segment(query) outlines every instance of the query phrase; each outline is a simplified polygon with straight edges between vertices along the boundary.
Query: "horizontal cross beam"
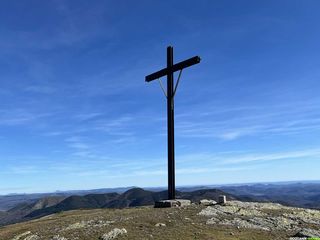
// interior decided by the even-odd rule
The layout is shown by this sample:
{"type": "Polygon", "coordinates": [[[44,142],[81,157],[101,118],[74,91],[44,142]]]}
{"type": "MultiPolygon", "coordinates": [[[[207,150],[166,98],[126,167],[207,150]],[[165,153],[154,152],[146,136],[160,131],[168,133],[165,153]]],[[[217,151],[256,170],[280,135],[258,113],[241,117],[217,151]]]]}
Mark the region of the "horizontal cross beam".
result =
{"type": "Polygon", "coordinates": [[[158,79],[164,76],[168,75],[168,73],[172,73],[178,71],[196,64],[200,63],[200,59],[201,60],[199,56],[196,56],[191,58],[173,65],[171,68],[165,68],[149,75],[145,77],[145,81],[148,82],[158,79]]]}

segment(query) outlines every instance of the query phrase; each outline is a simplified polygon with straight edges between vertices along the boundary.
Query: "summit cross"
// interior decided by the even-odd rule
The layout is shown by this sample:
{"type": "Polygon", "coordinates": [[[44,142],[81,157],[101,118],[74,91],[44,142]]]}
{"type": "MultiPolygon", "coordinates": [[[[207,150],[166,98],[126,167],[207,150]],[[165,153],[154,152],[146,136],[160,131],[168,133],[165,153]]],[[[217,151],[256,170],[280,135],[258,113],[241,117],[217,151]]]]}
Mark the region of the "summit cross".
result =
{"type": "Polygon", "coordinates": [[[199,63],[200,63],[200,57],[198,56],[193,57],[175,64],[173,64],[173,47],[169,46],[167,49],[167,67],[151,74],[145,77],[145,81],[148,82],[158,79],[164,76],[167,76],[167,91],[165,91],[162,85],[161,81],[159,81],[160,85],[166,96],[167,100],[167,115],[168,147],[168,199],[171,200],[175,199],[175,161],[174,138],[174,97],[180,80],[181,74],[183,69],[199,63]],[[174,72],[179,71],[180,72],[176,83],[174,87],[174,72]]]}

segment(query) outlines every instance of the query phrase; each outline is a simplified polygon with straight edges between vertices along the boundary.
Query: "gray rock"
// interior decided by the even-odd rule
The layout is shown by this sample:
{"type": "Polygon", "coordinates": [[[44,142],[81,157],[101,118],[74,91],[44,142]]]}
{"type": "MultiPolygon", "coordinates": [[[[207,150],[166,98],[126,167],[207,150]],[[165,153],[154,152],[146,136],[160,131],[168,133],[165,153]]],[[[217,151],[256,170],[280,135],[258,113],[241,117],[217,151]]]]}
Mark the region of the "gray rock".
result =
{"type": "Polygon", "coordinates": [[[313,237],[320,237],[320,231],[312,229],[304,229],[300,231],[293,237],[302,237],[306,238],[313,237]]]}
{"type": "Polygon", "coordinates": [[[127,234],[127,230],[125,228],[119,229],[120,228],[117,228],[113,229],[113,230],[109,232],[104,234],[104,235],[100,237],[100,239],[105,240],[115,239],[120,235],[127,234]]]}
{"type": "Polygon", "coordinates": [[[220,219],[213,217],[209,219],[206,221],[206,224],[211,225],[216,224],[220,222],[220,219]]]}
{"type": "Polygon", "coordinates": [[[201,205],[208,206],[216,205],[217,203],[217,202],[213,200],[203,199],[199,201],[200,206],[201,205]]]}
{"type": "Polygon", "coordinates": [[[212,218],[207,221],[207,224],[217,224],[230,226],[234,226],[238,228],[245,228],[263,230],[268,231],[270,230],[268,227],[264,226],[263,225],[253,221],[249,221],[244,219],[238,218],[230,219],[232,220],[226,219],[220,220],[216,218],[212,218]]]}
{"type": "Polygon", "coordinates": [[[33,234],[33,235],[28,236],[25,238],[23,239],[26,240],[40,240],[40,237],[37,235],[33,234]]]}
{"type": "Polygon", "coordinates": [[[53,240],[66,240],[68,239],[59,235],[55,235],[52,239],[53,240]]]}
{"type": "MultiPolygon", "coordinates": [[[[306,209],[286,207],[279,204],[269,203],[254,203],[234,201],[230,201],[223,205],[219,205],[209,206],[201,211],[199,215],[207,216],[211,218],[206,221],[208,225],[212,224],[227,225],[239,228],[247,228],[258,229],[268,231],[276,230],[285,231],[296,231],[301,229],[301,223],[313,224],[320,228],[320,211],[306,209]],[[273,212],[273,215],[267,212],[273,212]]],[[[311,233],[317,236],[318,232],[311,229],[311,233]]],[[[301,234],[302,237],[303,232],[301,234]]]]}
{"type": "Polygon", "coordinates": [[[86,228],[101,227],[109,225],[113,223],[114,223],[114,221],[110,221],[96,220],[91,220],[87,221],[82,221],[71,224],[62,230],[73,230],[82,228],[86,228]]]}
{"type": "Polygon", "coordinates": [[[177,199],[178,203],[179,206],[182,207],[191,205],[191,201],[186,199],[177,199]]]}
{"type": "Polygon", "coordinates": [[[167,225],[163,223],[158,223],[154,225],[157,227],[165,227],[167,225]]]}
{"type": "Polygon", "coordinates": [[[20,234],[11,239],[12,240],[19,240],[28,235],[31,234],[31,231],[27,231],[25,232],[20,234]]]}
{"type": "Polygon", "coordinates": [[[301,209],[297,208],[296,210],[292,211],[292,213],[285,213],[284,216],[285,216],[298,222],[298,221],[307,223],[312,224],[320,225],[320,211],[318,210],[305,209],[301,209]]]}
{"type": "Polygon", "coordinates": [[[182,207],[186,206],[191,205],[191,201],[186,199],[175,199],[173,200],[163,200],[155,202],[155,208],[159,208],[176,207],[182,207]]]}
{"type": "Polygon", "coordinates": [[[247,208],[243,208],[235,205],[228,205],[224,206],[218,205],[213,205],[215,206],[210,206],[200,212],[199,215],[210,216],[224,216],[228,215],[245,216],[250,216],[248,217],[257,216],[265,216],[266,214],[256,209],[247,208]]]}

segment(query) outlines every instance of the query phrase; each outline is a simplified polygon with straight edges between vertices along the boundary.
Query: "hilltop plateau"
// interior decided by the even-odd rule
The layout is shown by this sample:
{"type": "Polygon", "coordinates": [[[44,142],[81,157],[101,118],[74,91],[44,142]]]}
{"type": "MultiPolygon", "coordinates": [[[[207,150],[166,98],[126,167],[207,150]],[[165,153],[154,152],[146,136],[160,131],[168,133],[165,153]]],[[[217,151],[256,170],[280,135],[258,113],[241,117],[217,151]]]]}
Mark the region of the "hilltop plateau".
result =
{"type": "Polygon", "coordinates": [[[57,240],[120,239],[189,239],[234,240],[239,239],[248,240],[252,239],[263,240],[288,239],[293,236],[300,237],[320,237],[320,211],[285,206],[273,203],[262,203],[234,201],[229,201],[224,205],[205,206],[200,204],[191,204],[190,206],[173,208],[154,208],[150,206],[116,209],[105,209],[75,210],[53,214],[36,220],[0,227],[0,240],[57,240]]]}

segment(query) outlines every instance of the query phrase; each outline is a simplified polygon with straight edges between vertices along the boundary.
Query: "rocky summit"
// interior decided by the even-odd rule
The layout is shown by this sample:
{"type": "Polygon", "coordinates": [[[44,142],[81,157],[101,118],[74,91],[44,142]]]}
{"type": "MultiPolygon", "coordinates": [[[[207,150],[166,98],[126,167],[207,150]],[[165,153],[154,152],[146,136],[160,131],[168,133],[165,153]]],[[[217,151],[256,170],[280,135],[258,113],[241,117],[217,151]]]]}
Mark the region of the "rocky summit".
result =
{"type": "Polygon", "coordinates": [[[272,231],[297,232],[297,235],[307,237],[320,237],[320,211],[300,208],[288,207],[279,204],[271,203],[263,203],[231,201],[223,205],[216,205],[205,208],[198,214],[208,217],[206,224],[209,225],[231,226],[240,229],[254,229],[272,232],[272,231]]]}
{"type": "Polygon", "coordinates": [[[293,237],[320,237],[320,211],[300,208],[289,207],[274,203],[264,203],[233,201],[229,201],[224,204],[216,204],[212,202],[209,207],[206,200],[191,204],[192,205],[170,208],[155,208],[151,206],[119,209],[98,209],[65,211],[26,222],[0,227],[0,240],[54,240],[117,239],[209,239],[213,240],[224,239],[259,239],[263,240],[286,239],[293,237]]]}

